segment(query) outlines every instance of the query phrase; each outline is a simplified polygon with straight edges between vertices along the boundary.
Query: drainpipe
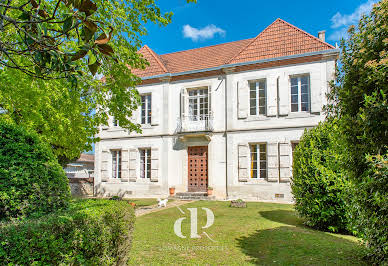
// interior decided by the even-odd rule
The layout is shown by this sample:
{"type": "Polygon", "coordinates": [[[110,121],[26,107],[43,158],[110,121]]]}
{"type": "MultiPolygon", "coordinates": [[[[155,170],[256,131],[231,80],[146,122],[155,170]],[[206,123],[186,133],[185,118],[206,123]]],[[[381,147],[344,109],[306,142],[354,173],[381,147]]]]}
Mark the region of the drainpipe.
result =
{"type": "Polygon", "coordinates": [[[277,112],[276,116],[278,119],[280,111],[280,106],[279,91],[279,78],[280,78],[278,75],[277,80],[277,85],[276,96],[277,112]]]}
{"type": "Polygon", "coordinates": [[[226,179],[226,199],[228,199],[228,152],[228,89],[229,85],[228,78],[227,78],[229,73],[230,75],[234,70],[234,68],[231,68],[227,69],[223,69],[224,74],[225,78],[225,124],[224,128],[225,140],[225,159],[226,179]]]}

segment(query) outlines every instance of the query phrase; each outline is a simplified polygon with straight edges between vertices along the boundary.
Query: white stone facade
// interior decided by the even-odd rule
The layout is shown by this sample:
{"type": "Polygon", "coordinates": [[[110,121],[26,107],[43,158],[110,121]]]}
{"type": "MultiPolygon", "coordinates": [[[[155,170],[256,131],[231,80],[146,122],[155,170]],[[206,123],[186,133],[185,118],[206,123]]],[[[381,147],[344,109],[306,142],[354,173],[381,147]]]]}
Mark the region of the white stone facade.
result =
{"type": "MultiPolygon", "coordinates": [[[[295,64],[286,64],[278,66],[242,71],[235,71],[233,67],[223,67],[218,74],[200,78],[175,81],[165,78],[156,83],[137,87],[141,95],[151,94],[151,124],[143,125],[141,134],[131,133],[117,126],[101,127],[99,135],[101,141],[95,145],[95,190],[98,195],[107,196],[117,195],[129,197],[168,197],[170,187],[175,187],[176,192],[188,192],[188,157],[187,146],[208,146],[208,186],[213,187],[213,195],[218,199],[237,199],[291,202],[290,179],[292,171],[292,143],[298,141],[305,130],[315,126],[325,118],[322,108],[326,101],[325,96],[329,89],[328,82],[334,79],[335,63],[338,50],[315,61],[295,64]],[[205,121],[188,121],[183,118],[189,113],[187,89],[203,87],[208,88],[209,119],[205,121]],[[291,77],[302,75],[309,76],[309,107],[307,112],[291,112],[291,77]],[[250,115],[249,81],[253,80],[264,80],[266,84],[266,115],[250,115]],[[266,178],[252,178],[252,157],[250,144],[266,144],[266,178]],[[149,178],[140,178],[140,151],[143,148],[151,149],[151,169],[149,178]],[[112,154],[113,150],[121,150],[121,178],[112,178],[112,154]]],[[[132,119],[140,123],[140,109],[132,119]]]]}

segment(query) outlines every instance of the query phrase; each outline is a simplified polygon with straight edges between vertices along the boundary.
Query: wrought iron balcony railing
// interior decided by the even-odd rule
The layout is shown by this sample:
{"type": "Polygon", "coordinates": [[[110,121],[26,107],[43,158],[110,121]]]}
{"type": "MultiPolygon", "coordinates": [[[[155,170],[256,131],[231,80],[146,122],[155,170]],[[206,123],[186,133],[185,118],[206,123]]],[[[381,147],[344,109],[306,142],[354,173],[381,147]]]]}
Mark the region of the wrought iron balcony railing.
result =
{"type": "Polygon", "coordinates": [[[179,118],[178,117],[177,126],[177,133],[196,132],[208,132],[213,131],[213,118],[212,114],[205,114],[201,115],[195,115],[183,116],[179,118]]]}

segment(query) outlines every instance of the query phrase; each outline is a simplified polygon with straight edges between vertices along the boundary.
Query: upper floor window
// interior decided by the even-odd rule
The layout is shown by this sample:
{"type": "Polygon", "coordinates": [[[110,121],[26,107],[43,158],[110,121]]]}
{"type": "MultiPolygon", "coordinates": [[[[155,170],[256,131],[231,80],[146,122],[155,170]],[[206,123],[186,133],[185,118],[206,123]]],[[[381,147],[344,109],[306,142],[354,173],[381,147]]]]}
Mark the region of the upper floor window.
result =
{"type": "Polygon", "coordinates": [[[121,162],[122,158],[121,154],[121,150],[113,150],[112,153],[112,177],[115,178],[121,178],[121,162]]]}
{"type": "Polygon", "coordinates": [[[265,79],[261,80],[249,81],[250,93],[250,115],[266,115],[266,80],[265,79]]]}
{"type": "Polygon", "coordinates": [[[291,77],[291,112],[305,112],[309,111],[309,107],[310,103],[309,102],[309,75],[305,75],[301,76],[291,77]]]}
{"type": "Polygon", "coordinates": [[[144,149],[140,149],[140,178],[142,178],[146,179],[151,177],[151,150],[150,148],[146,148],[144,149]]]}
{"type": "Polygon", "coordinates": [[[205,120],[208,118],[209,110],[209,105],[208,88],[206,87],[200,87],[202,88],[193,89],[189,89],[188,92],[188,98],[189,106],[188,104],[189,110],[189,119],[194,121],[205,120]]]}
{"type": "Polygon", "coordinates": [[[141,98],[141,124],[151,124],[151,94],[146,94],[148,95],[142,95],[141,98]]]}
{"type": "Polygon", "coordinates": [[[267,149],[266,144],[251,144],[250,147],[251,162],[250,173],[250,177],[253,178],[263,178],[263,179],[267,178],[267,149]]]}
{"type": "Polygon", "coordinates": [[[118,125],[119,127],[119,122],[114,116],[113,119],[113,126],[117,127],[118,125]]]}

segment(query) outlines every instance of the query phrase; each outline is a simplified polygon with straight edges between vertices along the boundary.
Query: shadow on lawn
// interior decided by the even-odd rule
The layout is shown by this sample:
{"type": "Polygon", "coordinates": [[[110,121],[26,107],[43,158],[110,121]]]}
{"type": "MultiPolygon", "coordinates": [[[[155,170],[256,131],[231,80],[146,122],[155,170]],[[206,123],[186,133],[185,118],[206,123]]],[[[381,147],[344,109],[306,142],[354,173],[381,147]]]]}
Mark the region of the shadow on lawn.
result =
{"type": "Polygon", "coordinates": [[[362,265],[367,263],[362,261],[363,254],[363,250],[361,246],[355,242],[318,231],[292,226],[283,226],[264,230],[258,230],[254,233],[245,237],[237,238],[238,246],[244,253],[250,257],[250,263],[265,265],[271,264],[304,265],[362,265]]]}
{"type": "Polygon", "coordinates": [[[296,212],[295,211],[287,210],[273,210],[271,211],[263,211],[259,212],[261,216],[267,219],[272,221],[289,225],[304,227],[302,219],[298,217],[296,212]]]}

